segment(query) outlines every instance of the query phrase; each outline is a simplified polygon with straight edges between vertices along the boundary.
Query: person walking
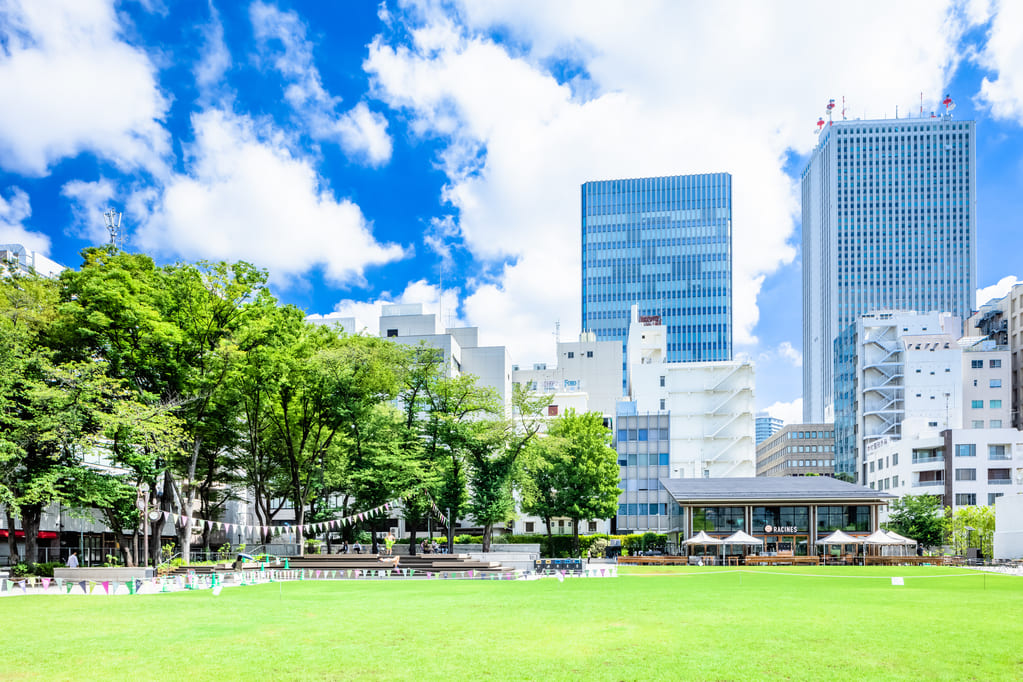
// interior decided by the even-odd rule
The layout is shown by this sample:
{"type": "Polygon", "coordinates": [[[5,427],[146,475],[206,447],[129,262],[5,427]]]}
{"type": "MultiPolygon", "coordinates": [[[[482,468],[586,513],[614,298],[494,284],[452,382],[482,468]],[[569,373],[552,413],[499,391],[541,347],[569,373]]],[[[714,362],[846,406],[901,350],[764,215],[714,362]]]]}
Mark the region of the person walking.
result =
{"type": "Polygon", "coordinates": [[[386,554],[389,556],[393,555],[393,547],[395,543],[395,538],[392,533],[388,532],[387,536],[385,538],[385,542],[386,554]]]}
{"type": "Polygon", "coordinates": [[[77,555],[77,551],[72,551],[72,552],[66,562],[66,566],[69,568],[79,568],[79,561],[77,555]]]}

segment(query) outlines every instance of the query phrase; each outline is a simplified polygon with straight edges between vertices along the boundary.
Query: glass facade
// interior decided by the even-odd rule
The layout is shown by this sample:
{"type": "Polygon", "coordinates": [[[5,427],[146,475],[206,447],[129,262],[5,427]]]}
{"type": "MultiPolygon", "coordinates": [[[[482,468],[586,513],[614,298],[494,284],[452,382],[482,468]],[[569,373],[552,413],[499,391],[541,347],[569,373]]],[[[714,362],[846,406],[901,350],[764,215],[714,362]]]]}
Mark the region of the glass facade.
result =
{"type": "Polygon", "coordinates": [[[594,332],[598,340],[619,340],[625,349],[631,308],[635,303],[641,316],[659,316],[667,332],[667,360],[671,362],[732,360],[732,203],[730,174],[718,173],[587,182],[581,187],[582,253],[582,330],[594,332]]]}
{"type": "Polygon", "coordinates": [[[693,525],[693,532],[697,533],[701,531],[731,534],[739,530],[745,530],[745,507],[696,507],[692,509],[693,525]]]}
{"type": "Polygon", "coordinates": [[[839,121],[825,128],[802,177],[804,340],[804,420],[819,422],[827,405],[833,403],[833,342],[839,332],[862,314],[883,309],[933,311],[947,311],[965,320],[973,310],[976,266],[975,240],[975,122],[942,118],[859,121],[839,121]]]}
{"type": "Polygon", "coordinates": [[[822,506],[817,508],[817,532],[818,536],[838,530],[861,532],[870,532],[870,507],[865,505],[847,505],[843,506],[822,506]]]}
{"type": "Polygon", "coordinates": [[[677,525],[678,505],[660,484],[659,479],[669,477],[669,462],[670,420],[668,414],[623,414],[621,410],[617,415],[615,444],[620,472],[619,486],[621,491],[616,526],[618,532],[629,531],[657,531],[664,532],[677,525]]]}
{"type": "Polygon", "coordinates": [[[834,443],[835,459],[835,474],[844,473],[855,477],[857,473],[856,419],[857,415],[856,377],[857,367],[857,343],[856,324],[851,324],[844,329],[834,342],[835,371],[834,386],[835,439],[834,443]]]}

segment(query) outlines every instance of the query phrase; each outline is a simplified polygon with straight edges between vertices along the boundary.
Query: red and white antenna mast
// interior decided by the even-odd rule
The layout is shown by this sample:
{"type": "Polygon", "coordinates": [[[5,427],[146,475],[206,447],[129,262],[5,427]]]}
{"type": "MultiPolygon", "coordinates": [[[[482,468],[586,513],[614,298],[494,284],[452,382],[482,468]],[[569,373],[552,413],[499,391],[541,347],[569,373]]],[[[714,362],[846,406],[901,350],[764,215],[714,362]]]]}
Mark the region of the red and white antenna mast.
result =
{"type": "Polygon", "coordinates": [[[843,95],[842,100],[842,107],[841,112],[842,120],[846,120],[846,113],[845,98],[843,95]]]}
{"type": "Polygon", "coordinates": [[[945,98],[943,99],[942,103],[945,108],[945,117],[951,117],[951,111],[955,108],[956,104],[949,94],[946,94],[945,98]]]}
{"type": "Polygon", "coordinates": [[[835,108],[835,100],[830,98],[826,108],[827,119],[827,124],[829,127],[833,124],[832,117],[833,111],[835,108]]]}

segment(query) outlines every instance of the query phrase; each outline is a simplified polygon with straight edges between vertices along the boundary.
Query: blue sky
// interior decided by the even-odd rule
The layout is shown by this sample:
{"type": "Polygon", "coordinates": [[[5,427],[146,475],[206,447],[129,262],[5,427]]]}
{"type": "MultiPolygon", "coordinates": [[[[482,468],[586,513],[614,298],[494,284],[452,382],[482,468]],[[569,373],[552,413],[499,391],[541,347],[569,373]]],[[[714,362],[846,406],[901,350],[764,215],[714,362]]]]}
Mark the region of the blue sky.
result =
{"type": "Polygon", "coordinates": [[[103,210],[123,210],[128,249],[150,252],[157,260],[246,259],[270,270],[276,295],[313,313],[340,312],[371,320],[381,302],[443,302],[443,322],[479,325],[483,343],[508,345],[515,362],[553,361],[556,324],[564,340],[579,332],[579,185],[587,180],[718,171],[733,173],[737,350],[757,360],[757,402],[784,419],[799,417],[801,341],[798,176],[815,139],[814,125],[829,98],[846,98],[850,119],[917,115],[922,92],[927,115],[948,91],[957,100],[956,117],[978,120],[978,284],[984,298],[1005,289],[1021,271],[1018,222],[1023,181],[1023,7],[1016,3],[881,2],[829,7],[817,3],[383,2],[4,0],[0,10],[0,242],[20,242],[74,268],[81,248],[104,241],[103,210]]]}

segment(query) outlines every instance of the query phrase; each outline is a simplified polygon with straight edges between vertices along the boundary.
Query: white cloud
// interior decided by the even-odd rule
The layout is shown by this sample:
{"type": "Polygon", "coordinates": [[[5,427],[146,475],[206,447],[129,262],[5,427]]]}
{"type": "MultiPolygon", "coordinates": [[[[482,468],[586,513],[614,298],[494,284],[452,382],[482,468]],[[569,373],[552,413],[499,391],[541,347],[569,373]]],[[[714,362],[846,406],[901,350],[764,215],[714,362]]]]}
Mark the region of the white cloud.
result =
{"type": "MultiPolygon", "coordinates": [[[[984,77],[978,98],[980,104],[987,106],[995,117],[1015,120],[1023,125],[1023,31],[1019,30],[1023,22],[1023,4],[1016,2],[998,2],[995,13],[991,17],[991,25],[984,47],[976,57],[980,65],[997,73],[994,80],[984,77]]],[[[988,18],[978,11],[981,19],[988,18]]]]}
{"type": "Polygon", "coordinates": [[[337,142],[351,158],[362,161],[371,166],[381,166],[391,158],[392,142],[387,132],[388,122],[382,114],[370,111],[366,103],[361,102],[347,112],[337,113],[342,98],[331,95],[324,86],[313,56],[313,45],[306,37],[306,27],[295,12],[284,12],[272,5],[256,1],[250,8],[250,17],[261,54],[268,60],[287,82],[285,97],[299,119],[303,121],[309,132],[315,139],[337,142]]]}
{"type": "Polygon", "coordinates": [[[409,283],[404,291],[396,296],[386,292],[372,302],[358,301],[351,299],[340,300],[335,306],[332,314],[323,317],[354,317],[368,327],[370,334],[378,334],[377,323],[383,305],[394,304],[422,304],[424,314],[440,314],[439,323],[446,327],[464,326],[465,322],[458,317],[457,310],[460,293],[458,289],[444,290],[443,297],[439,296],[439,287],[422,280],[409,283]]]}
{"type": "Polygon", "coordinates": [[[157,88],[156,69],[144,52],[123,41],[115,10],[107,0],[70,0],[44,3],[27,0],[11,0],[0,11],[0,102],[0,168],[29,175],[44,175],[53,163],[89,150],[126,169],[142,167],[158,173],[163,166],[161,158],[169,149],[167,132],[160,126],[169,105],[157,88]]]}
{"type": "Polygon", "coordinates": [[[785,341],[780,344],[778,348],[778,355],[787,360],[795,367],[802,367],[803,362],[802,353],[798,350],[794,348],[790,342],[785,341]]]}
{"type": "Polygon", "coordinates": [[[815,141],[811,131],[828,98],[847,94],[872,105],[867,114],[880,117],[900,103],[906,111],[921,88],[938,99],[957,58],[955,47],[960,29],[945,5],[938,3],[803,6],[794,4],[647,3],[463,3],[457,12],[439,13],[434,5],[416,6],[404,17],[414,23],[411,45],[391,44],[378,35],[365,62],[376,98],[408,112],[413,132],[443,141],[439,161],[449,180],[443,196],[454,208],[464,244],[479,258],[510,260],[495,283],[486,283],[466,299],[465,313],[473,323],[497,325],[493,333],[516,339],[515,358],[551,353],[545,340],[558,319],[567,338],[579,329],[579,186],[587,180],[720,171],[733,173],[735,343],[752,344],[759,315],[756,299],[765,276],[795,259],[794,228],[799,209],[796,184],[783,170],[789,153],[808,153],[815,141]],[[571,64],[579,76],[560,85],[548,68],[554,62],[571,64]],[[495,28],[516,42],[514,54],[486,36],[495,28]],[[838,50],[831,26],[842,24],[843,43],[870,49],[838,50]],[[729,26],[729,39],[721,39],[722,26],[729,26]]]}
{"type": "Polygon", "coordinates": [[[88,182],[77,180],[66,183],[61,189],[61,194],[71,200],[75,225],[80,233],[95,244],[101,244],[109,241],[109,233],[106,229],[103,215],[109,207],[115,193],[115,188],[109,180],[102,179],[94,182],[88,182]]]}
{"type": "Polygon", "coordinates": [[[976,295],[976,309],[994,299],[1004,298],[1013,287],[1023,282],[1023,281],[1012,275],[1001,278],[997,283],[977,290],[976,295]]]}
{"type": "Polygon", "coordinates": [[[51,243],[47,235],[29,230],[22,223],[31,216],[31,208],[29,196],[25,191],[17,187],[11,187],[8,199],[0,193],[0,244],[20,244],[30,251],[36,251],[45,255],[49,253],[51,243]]]}
{"type": "Polygon", "coordinates": [[[219,13],[210,0],[209,4],[210,16],[210,21],[199,29],[203,40],[200,50],[200,59],[193,67],[193,74],[200,92],[200,101],[207,104],[224,89],[223,79],[232,62],[231,56],[224,40],[224,30],[219,13]]]}
{"type": "Polygon", "coordinates": [[[191,117],[196,141],[186,147],[186,173],[171,176],[160,194],[150,192],[134,196],[128,207],[142,225],[135,240],[143,248],[193,259],[241,259],[269,269],[286,284],[316,266],[322,267],[326,278],[334,284],[361,283],[365,268],[397,260],[405,256],[402,246],[378,243],[359,207],[347,199],[337,200],[306,159],[292,155],[279,132],[272,129],[258,130],[251,119],[212,108],[191,117]]]}
{"type": "Polygon", "coordinates": [[[802,423],[803,411],[802,403],[803,403],[802,397],[790,402],[776,402],[765,409],[773,417],[780,419],[786,424],[797,424],[802,423]]]}

